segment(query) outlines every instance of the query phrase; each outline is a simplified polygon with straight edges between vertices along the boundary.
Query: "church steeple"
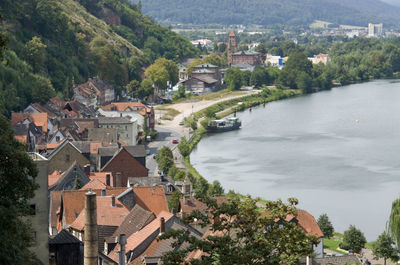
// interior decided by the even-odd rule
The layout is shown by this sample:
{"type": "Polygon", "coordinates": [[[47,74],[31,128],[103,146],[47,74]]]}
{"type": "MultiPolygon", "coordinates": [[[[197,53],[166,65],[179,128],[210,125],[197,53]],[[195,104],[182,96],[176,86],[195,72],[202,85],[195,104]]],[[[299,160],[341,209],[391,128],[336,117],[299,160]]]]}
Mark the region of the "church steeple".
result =
{"type": "Polygon", "coordinates": [[[232,30],[229,34],[227,49],[227,57],[228,65],[231,65],[232,63],[232,54],[236,52],[237,52],[237,41],[235,32],[232,30]]]}

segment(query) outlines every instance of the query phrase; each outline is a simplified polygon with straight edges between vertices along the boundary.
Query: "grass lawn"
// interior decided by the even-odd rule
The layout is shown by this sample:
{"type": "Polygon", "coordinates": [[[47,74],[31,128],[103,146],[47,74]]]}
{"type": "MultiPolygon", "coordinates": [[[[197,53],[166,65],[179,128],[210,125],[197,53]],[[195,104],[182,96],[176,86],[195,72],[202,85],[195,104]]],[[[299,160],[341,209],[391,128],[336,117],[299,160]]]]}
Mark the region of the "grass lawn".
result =
{"type": "Polygon", "coordinates": [[[181,113],[175,109],[171,108],[167,108],[163,110],[168,111],[160,118],[163,120],[172,120],[179,114],[181,113]]]}
{"type": "Polygon", "coordinates": [[[340,243],[342,242],[343,234],[337,233],[335,232],[333,237],[329,238],[324,238],[323,243],[324,241],[324,248],[327,249],[338,252],[343,254],[347,254],[348,253],[338,250],[339,246],[340,243]]]}

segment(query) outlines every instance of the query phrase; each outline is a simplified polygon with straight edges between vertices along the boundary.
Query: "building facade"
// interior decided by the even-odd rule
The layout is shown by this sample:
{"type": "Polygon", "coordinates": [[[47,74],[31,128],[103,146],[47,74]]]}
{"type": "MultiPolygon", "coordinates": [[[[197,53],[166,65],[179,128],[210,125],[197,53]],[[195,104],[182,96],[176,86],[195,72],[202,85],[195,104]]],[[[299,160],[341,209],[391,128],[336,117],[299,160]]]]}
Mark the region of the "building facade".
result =
{"type": "Polygon", "coordinates": [[[100,117],[98,118],[99,122],[99,128],[113,128],[117,129],[117,139],[123,141],[125,144],[130,145],[136,145],[138,136],[137,121],[136,119],[130,119],[126,117],[122,117],[122,113],[120,117],[100,117]]]}
{"type": "Polygon", "coordinates": [[[233,64],[232,61],[232,55],[238,50],[236,34],[235,35],[234,31],[231,31],[228,37],[227,54],[227,58],[228,64],[229,66],[233,64]]]}

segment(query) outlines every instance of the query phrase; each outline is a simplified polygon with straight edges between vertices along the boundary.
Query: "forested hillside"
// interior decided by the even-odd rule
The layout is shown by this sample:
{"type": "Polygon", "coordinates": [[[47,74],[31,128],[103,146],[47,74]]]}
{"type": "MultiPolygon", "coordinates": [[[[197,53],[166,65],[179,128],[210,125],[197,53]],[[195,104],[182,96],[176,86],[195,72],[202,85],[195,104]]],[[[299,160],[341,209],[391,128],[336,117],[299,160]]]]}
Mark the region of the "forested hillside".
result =
{"type": "Polygon", "coordinates": [[[398,14],[400,13],[400,8],[391,6],[378,0],[211,0],[207,1],[177,0],[147,0],[141,2],[143,6],[143,12],[162,22],[172,22],[202,24],[220,24],[224,25],[239,24],[249,24],[268,25],[273,24],[296,25],[308,25],[316,20],[328,21],[333,23],[365,26],[369,23],[383,23],[386,25],[398,25],[400,21],[398,14]]]}
{"type": "Polygon", "coordinates": [[[89,77],[98,76],[114,84],[119,91],[131,80],[139,80],[144,67],[148,66],[156,59],[160,57],[176,60],[197,55],[197,50],[187,40],[152,21],[149,17],[142,15],[136,5],[124,0],[89,0],[77,2],[72,0],[2,0],[0,4],[0,12],[3,18],[0,25],[1,34],[6,36],[8,49],[4,52],[0,69],[0,112],[8,115],[11,110],[18,111],[32,101],[44,102],[57,93],[67,99],[71,96],[72,82],[78,83],[86,81],[89,77]]]}

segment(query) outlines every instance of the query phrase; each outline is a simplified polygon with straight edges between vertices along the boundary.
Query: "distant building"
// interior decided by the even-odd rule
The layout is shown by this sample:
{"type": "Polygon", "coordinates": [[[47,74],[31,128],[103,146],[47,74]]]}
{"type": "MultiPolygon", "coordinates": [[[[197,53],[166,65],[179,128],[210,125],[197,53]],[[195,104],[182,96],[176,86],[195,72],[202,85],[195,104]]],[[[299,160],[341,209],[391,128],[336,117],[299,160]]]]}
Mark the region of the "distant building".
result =
{"type": "Polygon", "coordinates": [[[197,40],[191,41],[192,44],[197,47],[200,45],[202,47],[212,48],[213,46],[213,42],[211,40],[207,39],[201,39],[197,40]]]}
{"type": "Polygon", "coordinates": [[[119,141],[123,141],[125,144],[130,145],[136,145],[137,141],[138,134],[137,125],[137,120],[135,119],[130,119],[126,117],[100,117],[98,118],[99,122],[99,128],[112,128],[117,129],[117,140],[119,141]]]}
{"type": "Polygon", "coordinates": [[[265,64],[268,65],[275,67],[282,68],[284,66],[285,62],[284,58],[283,58],[280,56],[274,56],[268,53],[267,52],[266,57],[265,64]]]}
{"type": "Polygon", "coordinates": [[[370,23],[368,25],[368,37],[381,37],[383,34],[383,25],[382,23],[378,24],[374,24],[370,23]]]}
{"type": "Polygon", "coordinates": [[[213,89],[221,86],[221,73],[219,67],[215,65],[209,64],[202,64],[194,66],[192,71],[191,78],[182,82],[186,85],[187,89],[193,93],[197,93],[199,94],[209,92],[213,89]]]}
{"type": "Polygon", "coordinates": [[[82,103],[87,106],[92,106],[96,107],[98,105],[105,105],[115,100],[115,91],[112,85],[106,82],[96,77],[94,78],[90,78],[86,83],[78,85],[74,87],[74,99],[82,103]]]}
{"type": "Polygon", "coordinates": [[[328,54],[321,54],[323,53],[313,56],[315,57],[308,58],[313,64],[317,64],[321,63],[325,65],[326,65],[331,62],[331,59],[328,54]]]}
{"type": "Polygon", "coordinates": [[[261,65],[263,64],[262,60],[262,56],[261,53],[253,51],[240,51],[232,54],[231,63],[230,65],[244,64],[248,64],[254,66],[261,65]]]}

